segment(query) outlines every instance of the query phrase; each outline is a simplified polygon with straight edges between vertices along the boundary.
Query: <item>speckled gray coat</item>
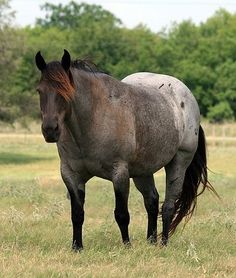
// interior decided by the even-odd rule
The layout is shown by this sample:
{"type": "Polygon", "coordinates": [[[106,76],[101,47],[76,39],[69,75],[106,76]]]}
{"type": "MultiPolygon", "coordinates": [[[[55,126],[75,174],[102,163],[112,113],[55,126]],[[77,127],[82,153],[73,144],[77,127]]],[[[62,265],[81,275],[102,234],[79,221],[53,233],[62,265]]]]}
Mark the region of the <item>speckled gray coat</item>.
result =
{"type": "Polygon", "coordinates": [[[91,177],[96,176],[112,181],[114,188],[116,200],[115,209],[115,217],[120,229],[122,237],[124,243],[129,243],[128,227],[129,223],[128,201],[129,189],[129,178],[132,177],[138,190],[142,193],[148,216],[148,222],[147,239],[151,242],[157,242],[157,219],[159,203],[159,196],[154,183],[153,173],[165,166],[166,176],[166,194],[162,212],[163,224],[162,243],[166,244],[170,232],[174,230],[183,217],[193,211],[199,183],[204,180],[204,186],[207,186],[204,134],[199,122],[200,118],[199,109],[195,99],[187,87],[180,81],[174,77],[151,73],[139,73],[133,74],[119,81],[105,74],[93,72],[77,66],[71,66],[70,54],[65,50],[61,63],[57,62],[46,63],[39,52],[36,56],[36,63],[42,74],[38,89],[40,96],[42,119],[42,132],[47,142],[57,142],[58,151],[61,161],[61,174],[70,194],[71,200],[73,231],[73,249],[82,250],[82,227],[84,219],[84,212],[85,184],[91,177]],[[66,92],[59,94],[66,85],[76,89],[70,101],[66,101],[66,92]]]}

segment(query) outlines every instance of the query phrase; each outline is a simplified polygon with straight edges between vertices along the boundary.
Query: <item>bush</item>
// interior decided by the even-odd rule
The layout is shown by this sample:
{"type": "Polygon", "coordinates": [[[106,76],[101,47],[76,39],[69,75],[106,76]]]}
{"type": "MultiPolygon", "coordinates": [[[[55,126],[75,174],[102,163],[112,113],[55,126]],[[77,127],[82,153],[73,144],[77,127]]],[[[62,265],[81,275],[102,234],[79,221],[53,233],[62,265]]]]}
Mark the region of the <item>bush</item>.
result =
{"type": "Polygon", "coordinates": [[[214,106],[210,107],[208,113],[207,112],[207,117],[210,121],[212,123],[220,123],[224,121],[225,120],[233,120],[234,118],[234,114],[228,102],[226,101],[224,101],[219,103],[214,106]]]}

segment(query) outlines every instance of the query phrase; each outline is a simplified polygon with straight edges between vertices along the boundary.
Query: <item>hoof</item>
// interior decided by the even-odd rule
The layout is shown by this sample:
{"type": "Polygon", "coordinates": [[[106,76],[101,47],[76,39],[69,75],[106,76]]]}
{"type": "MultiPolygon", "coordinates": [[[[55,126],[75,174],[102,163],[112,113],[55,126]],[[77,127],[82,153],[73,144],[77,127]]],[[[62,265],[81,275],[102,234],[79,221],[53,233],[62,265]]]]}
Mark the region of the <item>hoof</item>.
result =
{"type": "Polygon", "coordinates": [[[123,243],[126,249],[127,248],[131,248],[131,244],[130,241],[124,241],[123,243]]]}
{"type": "Polygon", "coordinates": [[[168,241],[168,239],[162,238],[161,243],[161,247],[167,247],[168,241]]]}
{"type": "Polygon", "coordinates": [[[154,236],[150,236],[147,240],[149,244],[156,245],[157,243],[157,238],[154,236]]]}
{"type": "Polygon", "coordinates": [[[76,252],[81,252],[83,250],[83,246],[78,246],[77,244],[73,244],[72,247],[72,251],[78,253],[76,252]]]}

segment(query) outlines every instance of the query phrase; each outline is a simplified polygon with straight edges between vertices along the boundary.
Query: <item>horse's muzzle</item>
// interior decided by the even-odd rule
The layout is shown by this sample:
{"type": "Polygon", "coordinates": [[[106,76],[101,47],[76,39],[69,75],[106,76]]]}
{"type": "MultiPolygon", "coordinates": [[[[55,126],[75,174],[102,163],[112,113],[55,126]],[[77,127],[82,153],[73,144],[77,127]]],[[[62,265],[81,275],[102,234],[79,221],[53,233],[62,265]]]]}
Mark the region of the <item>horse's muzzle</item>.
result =
{"type": "Polygon", "coordinates": [[[44,137],[46,142],[49,143],[54,143],[58,142],[60,135],[60,130],[58,125],[54,126],[56,127],[47,126],[49,127],[43,127],[42,125],[42,133],[44,137]]]}

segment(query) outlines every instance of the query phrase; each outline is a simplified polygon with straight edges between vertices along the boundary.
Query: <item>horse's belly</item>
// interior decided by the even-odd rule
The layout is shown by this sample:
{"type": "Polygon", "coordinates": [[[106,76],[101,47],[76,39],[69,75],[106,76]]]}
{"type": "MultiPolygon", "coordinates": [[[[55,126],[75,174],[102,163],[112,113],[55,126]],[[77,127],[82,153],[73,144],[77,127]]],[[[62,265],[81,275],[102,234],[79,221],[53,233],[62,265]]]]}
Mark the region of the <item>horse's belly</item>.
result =
{"type": "Polygon", "coordinates": [[[157,146],[154,148],[146,147],[148,148],[138,151],[138,155],[134,161],[130,162],[129,167],[129,169],[130,177],[144,175],[151,174],[149,173],[154,173],[159,170],[170,162],[176,153],[178,149],[179,145],[176,140],[176,142],[171,142],[174,144],[170,144],[166,145],[165,143],[157,146]]]}
{"type": "Polygon", "coordinates": [[[179,129],[175,126],[174,120],[170,121],[166,121],[165,123],[157,125],[157,128],[154,124],[153,126],[149,124],[149,128],[147,128],[147,125],[143,127],[137,135],[136,140],[136,148],[135,153],[129,167],[131,175],[141,175],[147,173],[153,173],[157,171],[170,162],[178,150],[180,145],[181,137],[179,133],[179,129]]]}

